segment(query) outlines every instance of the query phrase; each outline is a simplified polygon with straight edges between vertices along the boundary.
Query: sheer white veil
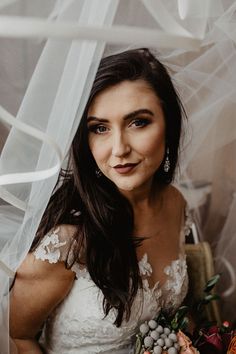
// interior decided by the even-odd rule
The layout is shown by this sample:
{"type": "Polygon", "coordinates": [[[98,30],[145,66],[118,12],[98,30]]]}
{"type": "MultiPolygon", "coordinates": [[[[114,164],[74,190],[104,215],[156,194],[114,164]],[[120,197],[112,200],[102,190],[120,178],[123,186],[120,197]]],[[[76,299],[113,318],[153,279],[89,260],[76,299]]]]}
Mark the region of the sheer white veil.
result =
{"type": "Polygon", "coordinates": [[[46,2],[25,0],[1,0],[0,5],[0,143],[0,270],[0,332],[1,354],[9,353],[8,332],[8,291],[16,270],[28,251],[57,179],[59,171],[77,128],[101,57],[134,47],[150,47],[155,55],[166,65],[182,100],[188,116],[185,133],[181,146],[180,168],[176,183],[183,192],[195,216],[200,237],[211,243],[216,261],[217,270],[222,273],[220,289],[224,297],[223,314],[230,320],[236,319],[231,309],[236,307],[235,273],[236,229],[235,213],[236,165],[234,161],[236,145],[236,122],[235,118],[236,90],[236,28],[235,24],[236,2],[226,0],[203,1],[185,0],[129,0],[125,2],[117,0],[51,0],[46,2]]]}

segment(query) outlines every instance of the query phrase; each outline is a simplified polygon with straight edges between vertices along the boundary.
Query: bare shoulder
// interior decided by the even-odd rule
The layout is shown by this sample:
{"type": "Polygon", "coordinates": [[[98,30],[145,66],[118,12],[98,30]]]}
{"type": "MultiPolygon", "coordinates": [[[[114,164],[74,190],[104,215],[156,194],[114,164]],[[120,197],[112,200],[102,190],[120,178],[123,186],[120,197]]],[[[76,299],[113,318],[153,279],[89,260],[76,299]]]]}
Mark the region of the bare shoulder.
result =
{"type": "Polygon", "coordinates": [[[164,192],[163,199],[164,200],[165,212],[173,219],[177,218],[178,222],[182,222],[183,217],[185,212],[186,202],[185,198],[184,197],[180,191],[175,187],[171,185],[169,185],[165,188],[164,192]]]}

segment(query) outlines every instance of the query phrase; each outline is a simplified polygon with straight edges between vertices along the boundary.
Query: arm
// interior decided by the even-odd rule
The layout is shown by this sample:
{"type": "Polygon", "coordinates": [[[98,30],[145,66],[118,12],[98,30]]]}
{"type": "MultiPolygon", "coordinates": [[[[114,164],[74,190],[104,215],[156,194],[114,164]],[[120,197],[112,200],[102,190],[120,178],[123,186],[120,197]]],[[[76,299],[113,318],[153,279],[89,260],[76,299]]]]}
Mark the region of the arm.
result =
{"type": "Polygon", "coordinates": [[[35,340],[28,340],[14,339],[15,348],[17,348],[16,351],[12,351],[11,349],[11,354],[43,354],[43,352],[42,350],[36,342],[35,340]]]}
{"type": "Polygon", "coordinates": [[[67,295],[72,287],[75,275],[71,270],[67,270],[63,262],[51,264],[46,261],[36,260],[33,254],[28,254],[26,258],[17,271],[15,282],[10,295],[10,334],[18,350],[18,354],[42,354],[43,352],[35,338],[37,334],[40,330],[45,320],[54,309],[67,295]]]}

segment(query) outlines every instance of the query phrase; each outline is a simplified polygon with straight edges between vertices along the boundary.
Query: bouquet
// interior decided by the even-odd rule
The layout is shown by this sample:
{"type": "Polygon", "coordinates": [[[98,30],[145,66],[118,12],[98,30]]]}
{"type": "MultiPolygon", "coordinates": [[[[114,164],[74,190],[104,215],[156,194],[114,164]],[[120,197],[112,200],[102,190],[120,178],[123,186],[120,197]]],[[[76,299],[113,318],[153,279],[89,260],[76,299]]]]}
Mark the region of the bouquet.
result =
{"type": "Polygon", "coordinates": [[[195,304],[192,304],[191,308],[188,306],[181,306],[174,315],[170,315],[163,310],[157,317],[143,323],[139,326],[139,332],[136,336],[136,340],[134,354],[184,354],[236,354],[236,330],[228,321],[224,321],[220,326],[208,321],[204,316],[204,312],[203,308],[213,300],[219,300],[219,295],[210,293],[219,279],[219,275],[216,275],[208,281],[204,289],[204,295],[202,299],[195,304]],[[192,334],[188,332],[188,328],[190,320],[190,314],[195,316],[195,328],[192,334]]]}

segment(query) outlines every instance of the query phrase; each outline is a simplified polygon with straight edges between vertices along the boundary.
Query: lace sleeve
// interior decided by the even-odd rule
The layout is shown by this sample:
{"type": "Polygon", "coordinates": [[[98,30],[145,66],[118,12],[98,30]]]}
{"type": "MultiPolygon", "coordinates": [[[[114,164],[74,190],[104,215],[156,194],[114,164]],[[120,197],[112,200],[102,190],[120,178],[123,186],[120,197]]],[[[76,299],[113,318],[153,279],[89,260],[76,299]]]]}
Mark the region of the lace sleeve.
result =
{"type": "Polygon", "coordinates": [[[37,260],[47,261],[52,264],[52,263],[56,263],[60,261],[65,261],[67,256],[70,244],[70,239],[67,233],[71,233],[71,230],[69,230],[64,226],[60,226],[48,232],[43,238],[33,253],[37,260]]]}

